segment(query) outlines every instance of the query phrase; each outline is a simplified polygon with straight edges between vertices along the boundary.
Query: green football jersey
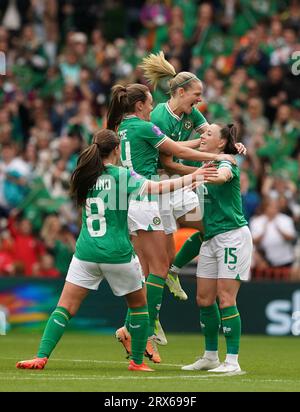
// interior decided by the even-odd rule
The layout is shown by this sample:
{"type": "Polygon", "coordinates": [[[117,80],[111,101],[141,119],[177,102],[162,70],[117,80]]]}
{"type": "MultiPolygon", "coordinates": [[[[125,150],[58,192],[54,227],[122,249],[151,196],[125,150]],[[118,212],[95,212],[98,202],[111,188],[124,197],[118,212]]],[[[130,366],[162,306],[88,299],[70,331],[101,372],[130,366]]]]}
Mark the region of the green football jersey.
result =
{"type": "Polygon", "coordinates": [[[204,188],[204,215],[203,220],[205,232],[204,240],[207,240],[219,234],[245,226],[248,224],[244,216],[242,208],[242,202],[240,188],[240,173],[238,167],[226,161],[220,161],[218,167],[229,167],[232,173],[232,180],[220,185],[210,184],[206,184],[204,188]]]}
{"type": "Polygon", "coordinates": [[[121,161],[123,166],[128,168],[149,179],[157,174],[157,164],[159,153],[158,148],[167,138],[160,128],[152,123],[141,119],[135,116],[126,116],[119,126],[118,131],[121,141],[121,161]]]}
{"type": "Polygon", "coordinates": [[[151,121],[157,126],[169,137],[175,141],[187,141],[191,137],[193,132],[199,130],[203,126],[207,124],[207,121],[203,115],[194,107],[193,108],[191,114],[184,114],[180,117],[175,114],[171,109],[168,102],[157,105],[151,114],[151,121]]]}
{"type": "Polygon", "coordinates": [[[94,187],[89,190],[85,206],[82,211],[82,225],[79,237],[76,244],[75,256],[80,260],[99,263],[129,263],[134,253],[132,245],[130,241],[127,221],[129,198],[132,194],[137,195],[142,189],[147,180],[133,171],[124,168],[111,165],[107,165],[105,171],[98,179],[94,187]]]}

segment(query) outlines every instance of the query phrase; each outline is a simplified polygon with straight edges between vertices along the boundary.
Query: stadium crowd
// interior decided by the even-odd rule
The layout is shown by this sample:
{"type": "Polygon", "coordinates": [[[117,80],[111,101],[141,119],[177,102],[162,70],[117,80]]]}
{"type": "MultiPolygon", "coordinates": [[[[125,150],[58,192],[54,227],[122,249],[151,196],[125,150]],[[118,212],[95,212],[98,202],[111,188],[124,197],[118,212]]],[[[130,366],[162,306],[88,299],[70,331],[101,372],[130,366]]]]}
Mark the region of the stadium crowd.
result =
{"type": "MultiPolygon", "coordinates": [[[[248,219],[256,248],[253,258],[253,275],[257,277],[283,277],[300,280],[300,245],[299,241],[300,219],[300,58],[295,52],[300,50],[300,1],[248,0],[219,0],[208,2],[177,0],[115,1],[77,0],[0,0],[0,51],[6,56],[6,75],[0,75],[0,274],[54,277],[65,275],[73,253],[79,228],[79,213],[69,198],[69,181],[80,151],[90,142],[94,132],[105,125],[106,112],[112,86],[116,83],[146,82],[138,65],[142,58],[152,52],[164,51],[166,58],[179,70],[193,71],[204,83],[204,97],[199,109],[210,122],[235,122],[239,127],[239,139],[248,149],[247,157],[238,157],[241,173],[241,187],[245,214],[248,219]]],[[[168,100],[166,84],[160,84],[153,94],[156,103],[168,100]]]]}

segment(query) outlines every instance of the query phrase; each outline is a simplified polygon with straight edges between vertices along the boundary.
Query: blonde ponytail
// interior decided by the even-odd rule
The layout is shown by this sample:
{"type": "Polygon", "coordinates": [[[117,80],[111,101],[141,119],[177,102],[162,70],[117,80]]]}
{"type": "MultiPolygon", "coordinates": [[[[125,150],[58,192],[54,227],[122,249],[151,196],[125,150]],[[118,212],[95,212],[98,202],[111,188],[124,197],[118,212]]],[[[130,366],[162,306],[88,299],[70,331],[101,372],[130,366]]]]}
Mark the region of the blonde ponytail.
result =
{"type": "Polygon", "coordinates": [[[143,59],[140,66],[144,72],[144,76],[156,90],[156,88],[160,80],[166,78],[175,78],[176,74],[175,68],[166,60],[163,52],[162,51],[157,54],[151,54],[143,59]]]}
{"type": "Polygon", "coordinates": [[[191,82],[196,81],[200,81],[194,73],[188,72],[181,72],[177,74],[175,68],[166,60],[163,51],[157,54],[151,54],[143,59],[140,67],[142,68],[145,77],[154,88],[155,90],[162,79],[169,79],[170,94],[174,95],[179,87],[183,87],[185,89],[191,87],[191,82]]]}

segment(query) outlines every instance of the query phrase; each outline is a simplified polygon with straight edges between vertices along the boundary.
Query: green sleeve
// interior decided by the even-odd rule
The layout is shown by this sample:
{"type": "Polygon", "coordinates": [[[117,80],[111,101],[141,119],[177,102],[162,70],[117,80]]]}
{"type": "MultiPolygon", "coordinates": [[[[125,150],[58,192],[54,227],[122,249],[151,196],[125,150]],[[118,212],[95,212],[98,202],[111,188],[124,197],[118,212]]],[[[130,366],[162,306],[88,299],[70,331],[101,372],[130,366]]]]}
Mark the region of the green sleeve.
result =
{"type": "Polygon", "coordinates": [[[167,138],[167,136],[161,130],[157,125],[151,122],[146,122],[148,123],[144,126],[143,135],[142,137],[149,143],[156,148],[160,146],[167,138]]]}
{"type": "Polygon", "coordinates": [[[230,181],[236,176],[238,172],[238,168],[230,162],[225,160],[221,161],[220,161],[217,167],[218,169],[226,167],[227,168],[231,171],[231,177],[229,181],[230,181]]]}

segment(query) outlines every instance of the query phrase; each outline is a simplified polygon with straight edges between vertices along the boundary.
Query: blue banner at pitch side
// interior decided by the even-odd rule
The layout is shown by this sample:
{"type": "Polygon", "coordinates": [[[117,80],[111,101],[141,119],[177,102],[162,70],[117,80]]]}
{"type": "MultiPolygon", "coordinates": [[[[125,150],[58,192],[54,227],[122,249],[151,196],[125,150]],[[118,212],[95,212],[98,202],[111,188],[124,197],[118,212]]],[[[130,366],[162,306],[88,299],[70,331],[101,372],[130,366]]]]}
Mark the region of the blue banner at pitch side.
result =
{"type": "MultiPolygon", "coordinates": [[[[242,318],[243,334],[265,334],[279,336],[289,335],[300,336],[300,283],[270,282],[251,282],[242,285],[238,299],[238,305],[242,318]]],[[[0,277],[0,321],[3,330],[4,319],[7,319],[8,328],[29,328],[34,329],[43,328],[50,313],[55,307],[63,286],[64,280],[50,280],[0,277]]],[[[113,295],[105,281],[96,292],[91,292],[77,315],[70,323],[70,329],[87,329],[104,333],[113,333],[116,328],[123,324],[126,311],[126,306],[124,300],[113,295]]],[[[166,288],[160,317],[164,328],[167,332],[186,333],[199,332],[199,313],[195,300],[196,282],[194,276],[182,276],[182,284],[189,296],[189,300],[185,302],[176,301],[166,288]]]]}

